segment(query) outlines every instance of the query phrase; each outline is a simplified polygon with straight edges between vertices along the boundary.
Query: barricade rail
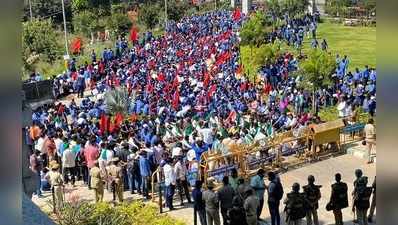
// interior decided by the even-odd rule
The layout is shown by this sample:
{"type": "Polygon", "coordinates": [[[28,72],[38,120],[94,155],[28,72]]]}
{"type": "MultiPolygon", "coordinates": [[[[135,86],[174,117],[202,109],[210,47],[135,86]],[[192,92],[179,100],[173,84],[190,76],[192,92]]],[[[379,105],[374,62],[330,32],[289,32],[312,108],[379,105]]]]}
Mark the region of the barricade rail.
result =
{"type": "MultiPolygon", "coordinates": [[[[273,137],[269,137],[255,141],[251,144],[231,144],[229,154],[225,154],[209,152],[205,152],[201,155],[198,172],[198,179],[206,181],[210,178],[216,182],[216,185],[221,184],[222,177],[230,174],[233,169],[238,170],[238,175],[247,179],[254,175],[260,167],[267,171],[274,171],[287,170],[292,167],[310,162],[324,156],[331,156],[342,153],[340,143],[343,138],[345,144],[345,135],[360,132],[362,132],[365,125],[363,123],[349,124],[344,124],[342,119],[338,120],[305,128],[298,133],[292,130],[278,134],[273,137]],[[325,147],[325,145],[331,146],[329,148],[325,147]],[[334,143],[336,148],[332,148],[334,143]]],[[[159,167],[152,176],[152,201],[155,201],[155,187],[161,189],[161,185],[156,186],[155,177],[159,181],[163,181],[159,167]]],[[[162,207],[161,196],[161,190],[159,192],[159,206],[162,207]]]]}

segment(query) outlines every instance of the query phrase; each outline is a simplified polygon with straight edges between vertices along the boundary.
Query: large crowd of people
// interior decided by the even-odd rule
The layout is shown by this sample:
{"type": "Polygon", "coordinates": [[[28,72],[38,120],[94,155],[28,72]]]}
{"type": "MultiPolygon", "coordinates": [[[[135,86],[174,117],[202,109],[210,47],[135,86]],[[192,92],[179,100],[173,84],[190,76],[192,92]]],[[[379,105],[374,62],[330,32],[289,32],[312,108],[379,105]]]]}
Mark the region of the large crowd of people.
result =
{"type": "MultiPolygon", "coordinates": [[[[78,66],[75,59],[70,60],[67,72],[54,78],[54,93],[58,98],[73,92],[77,97],[66,104],[61,102],[40,107],[32,113],[33,125],[27,130],[26,141],[33,151],[30,158],[31,168],[37,175],[39,183],[36,194],[41,197],[41,191],[55,187],[55,197],[59,199],[60,186],[70,182],[73,186],[78,179],[95,191],[96,201],[102,201],[104,189],[113,190],[115,200],[123,201],[123,192],[127,190],[133,193],[137,192],[148,199],[152,174],[161,166],[164,176],[166,206],[172,211],[174,194],[176,187],[183,205],[184,196],[190,204],[189,186],[195,187],[192,193],[194,205],[202,224],[219,224],[218,211],[219,201],[224,224],[235,224],[239,221],[256,224],[264,202],[264,192],[273,193],[281,189],[272,174],[268,174],[271,184],[264,187],[263,172],[249,182],[254,190],[241,187],[244,183],[234,175],[223,179],[224,187],[216,194],[212,189],[213,183],[207,183],[208,190],[201,193],[201,182],[187,178],[193,161],[200,162],[202,153],[209,151],[227,155],[232,143],[250,144],[254,141],[273,136],[279,132],[299,129],[319,119],[309,113],[315,96],[316,107],[337,106],[341,117],[351,117],[359,107],[373,116],[376,110],[375,92],[376,70],[368,67],[361,71],[357,68],[354,73],[348,71],[349,58],[336,56],[336,70],[333,85],[317,92],[314,96],[308,91],[299,87],[300,79],[290,76],[290,72],[298,69],[298,59],[289,53],[279,56],[273,64],[267,64],[260,68],[261,82],[252,83],[245,77],[240,63],[239,30],[245,19],[244,15],[237,18],[227,11],[216,11],[201,15],[187,17],[178,22],[169,22],[165,35],[155,37],[148,33],[130,47],[125,38],[118,38],[114,49],[105,49],[99,58],[93,50],[90,62],[78,66]],[[134,99],[125,115],[108,112],[104,93],[123,87],[134,99]]],[[[285,18],[287,24],[269,35],[270,40],[280,39],[296,46],[302,44],[305,32],[311,32],[316,39],[316,22],[309,14],[303,20],[285,18]]],[[[279,225],[279,195],[267,200],[274,223],[279,225]]],[[[296,185],[292,193],[299,193],[296,185]]],[[[31,76],[37,80],[40,76],[31,76]]]]}

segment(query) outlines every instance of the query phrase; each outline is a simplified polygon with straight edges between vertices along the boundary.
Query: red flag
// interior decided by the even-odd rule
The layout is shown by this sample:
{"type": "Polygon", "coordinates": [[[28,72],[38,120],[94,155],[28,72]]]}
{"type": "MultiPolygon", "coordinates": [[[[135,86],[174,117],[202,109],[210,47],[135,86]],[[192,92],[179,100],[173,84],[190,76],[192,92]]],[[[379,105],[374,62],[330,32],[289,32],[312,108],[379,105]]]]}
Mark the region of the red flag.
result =
{"type": "Polygon", "coordinates": [[[158,81],[162,82],[165,81],[165,77],[164,73],[162,73],[160,72],[157,76],[158,81]]]}
{"type": "Polygon", "coordinates": [[[179,76],[175,76],[175,79],[173,81],[173,85],[172,83],[173,88],[177,88],[179,84],[178,77],[179,76]]]}
{"type": "Polygon", "coordinates": [[[210,88],[208,92],[208,98],[211,98],[216,91],[217,87],[216,83],[215,85],[214,83],[210,88]]]}
{"type": "Polygon", "coordinates": [[[241,64],[236,70],[235,73],[237,74],[241,74],[243,69],[241,64]]]}
{"type": "Polygon", "coordinates": [[[108,119],[106,115],[104,114],[102,114],[100,120],[100,131],[102,135],[105,134],[105,130],[106,132],[108,128],[107,124],[108,125],[107,123],[109,121],[107,121],[108,119]]]}
{"type": "Polygon", "coordinates": [[[218,58],[216,62],[216,65],[220,65],[227,61],[231,57],[231,53],[230,52],[226,52],[222,54],[218,57],[218,58]]]}
{"type": "Polygon", "coordinates": [[[134,42],[138,41],[138,28],[134,26],[134,27],[131,28],[130,33],[130,41],[134,42]]]}
{"type": "Polygon", "coordinates": [[[232,16],[234,21],[236,21],[240,19],[241,17],[241,10],[240,12],[239,8],[236,8],[234,11],[232,16]]]}
{"type": "Polygon", "coordinates": [[[123,119],[123,115],[122,114],[118,112],[119,113],[116,113],[115,119],[114,121],[115,127],[119,127],[122,123],[123,119]]]}
{"type": "Polygon", "coordinates": [[[115,128],[115,124],[110,121],[109,126],[108,132],[109,131],[111,134],[113,132],[115,128]]]}
{"type": "Polygon", "coordinates": [[[240,89],[242,92],[246,90],[247,88],[247,82],[242,82],[240,86],[240,89]]]}
{"type": "Polygon", "coordinates": [[[172,102],[172,106],[174,110],[177,110],[178,109],[179,101],[179,97],[180,99],[178,88],[174,94],[172,102]]]}
{"type": "Polygon", "coordinates": [[[204,74],[204,78],[203,83],[204,87],[207,87],[210,81],[210,76],[208,72],[206,71],[204,74]]]}
{"type": "Polygon", "coordinates": [[[152,85],[151,81],[148,81],[148,83],[146,87],[146,91],[150,93],[152,93],[154,89],[153,85],[152,85]]]}
{"type": "Polygon", "coordinates": [[[234,111],[231,111],[226,119],[227,122],[230,122],[235,121],[237,116],[236,111],[232,110],[234,111]]]}
{"type": "Polygon", "coordinates": [[[72,42],[71,49],[72,47],[72,53],[75,54],[79,54],[81,52],[82,44],[82,39],[80,37],[76,37],[72,42]]]}
{"type": "Polygon", "coordinates": [[[130,121],[133,122],[137,121],[138,117],[134,112],[130,117],[130,121]]]}

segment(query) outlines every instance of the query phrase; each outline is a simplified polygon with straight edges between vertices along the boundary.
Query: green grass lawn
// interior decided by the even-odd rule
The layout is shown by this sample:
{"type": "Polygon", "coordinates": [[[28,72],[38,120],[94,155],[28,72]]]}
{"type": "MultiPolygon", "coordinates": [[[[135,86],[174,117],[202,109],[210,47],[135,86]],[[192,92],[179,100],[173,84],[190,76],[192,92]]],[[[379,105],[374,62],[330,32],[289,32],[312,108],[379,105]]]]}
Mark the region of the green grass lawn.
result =
{"type": "MultiPolygon", "coordinates": [[[[376,67],[376,27],[351,27],[333,23],[327,21],[319,25],[317,34],[319,43],[325,38],[328,41],[329,49],[333,54],[340,54],[340,56],[348,55],[350,61],[349,70],[352,71],[357,67],[361,69],[367,64],[371,67],[376,67]]],[[[242,62],[245,68],[245,72],[250,71],[250,78],[253,74],[260,65],[255,65],[251,63],[250,56],[250,48],[247,46],[241,46],[241,50],[242,62]]],[[[302,52],[306,55],[310,50],[311,39],[306,38],[303,44],[303,48],[302,52]]],[[[297,53],[297,50],[284,43],[281,46],[283,51],[288,51],[293,53],[297,53]]],[[[257,51],[253,48],[253,52],[257,51]]]]}
{"type": "MultiPolygon", "coordinates": [[[[317,32],[319,43],[324,37],[328,43],[330,51],[335,54],[346,55],[349,57],[350,62],[349,66],[349,70],[353,70],[357,67],[362,68],[366,65],[369,65],[371,67],[376,67],[376,27],[355,27],[345,26],[341,24],[337,24],[326,22],[319,25],[318,32],[317,32]]],[[[310,46],[310,39],[305,44],[308,49],[310,46]]]]}

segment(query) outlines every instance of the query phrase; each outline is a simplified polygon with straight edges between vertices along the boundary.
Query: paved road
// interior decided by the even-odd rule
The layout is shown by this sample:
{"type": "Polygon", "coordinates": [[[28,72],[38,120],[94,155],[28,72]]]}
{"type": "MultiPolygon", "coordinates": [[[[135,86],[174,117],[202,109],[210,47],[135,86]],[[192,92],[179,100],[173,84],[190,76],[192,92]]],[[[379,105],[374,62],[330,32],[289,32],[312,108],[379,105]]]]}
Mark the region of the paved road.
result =
{"type": "MultiPolygon", "coordinates": [[[[314,175],[316,179],[316,183],[322,185],[322,197],[320,201],[320,208],[318,213],[320,224],[334,224],[334,218],[332,213],[325,210],[325,206],[329,199],[331,190],[330,186],[334,181],[334,174],[338,172],[342,174],[342,180],[347,183],[349,187],[348,192],[352,193],[352,183],[355,177],[354,173],[355,169],[359,168],[363,170],[364,174],[369,177],[369,183],[371,184],[376,174],[376,164],[366,164],[366,162],[350,155],[343,155],[338,157],[328,159],[297,169],[289,171],[281,175],[281,180],[284,187],[285,193],[291,190],[291,187],[294,182],[298,182],[301,185],[305,185],[308,175],[310,174],[314,175]]],[[[169,213],[177,218],[181,218],[189,224],[193,224],[192,209],[188,208],[180,209],[169,213]]],[[[349,207],[343,210],[343,218],[345,224],[353,224],[352,222],[353,216],[349,207]]],[[[266,202],[260,217],[265,219],[266,224],[271,224],[268,209],[266,202]]],[[[284,221],[284,215],[281,214],[283,222],[280,224],[286,224],[284,221]]],[[[284,206],[281,204],[280,209],[282,211],[284,206]]],[[[302,224],[306,224],[304,220],[302,224]]]]}
{"type": "MultiPolygon", "coordinates": [[[[366,160],[362,160],[350,155],[343,155],[335,158],[326,159],[322,161],[307,165],[301,168],[288,171],[281,175],[281,180],[286,193],[290,190],[293,183],[298,181],[301,185],[305,185],[308,175],[310,174],[314,175],[316,179],[316,183],[322,185],[322,197],[320,201],[320,208],[318,212],[321,224],[334,224],[333,214],[325,210],[326,203],[330,197],[331,190],[330,186],[334,181],[334,174],[338,172],[342,174],[343,181],[347,183],[349,187],[349,194],[352,190],[352,183],[354,179],[354,169],[361,168],[365,175],[369,177],[369,183],[371,184],[376,173],[376,164],[366,164],[366,160]]],[[[175,203],[177,210],[169,212],[166,208],[164,212],[184,221],[189,225],[193,223],[193,214],[192,205],[186,204],[182,207],[178,206],[179,201],[175,201],[175,203]]],[[[77,195],[81,199],[91,201],[94,199],[94,193],[81,185],[74,187],[68,185],[66,188],[66,200],[70,199],[72,195],[77,195]]],[[[36,199],[34,196],[33,201],[44,210],[49,210],[48,202],[51,198],[50,193],[44,193],[45,198],[36,199]]],[[[349,207],[342,211],[345,224],[353,224],[352,221],[353,216],[349,207]]],[[[265,224],[270,224],[270,219],[268,209],[265,203],[261,217],[265,219],[265,224]]],[[[125,191],[124,196],[127,200],[137,199],[141,199],[141,197],[137,195],[132,195],[125,191]]],[[[111,193],[105,191],[104,201],[111,201],[112,197],[111,193]]],[[[280,206],[282,212],[283,205],[280,206]]]]}

